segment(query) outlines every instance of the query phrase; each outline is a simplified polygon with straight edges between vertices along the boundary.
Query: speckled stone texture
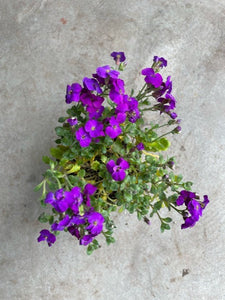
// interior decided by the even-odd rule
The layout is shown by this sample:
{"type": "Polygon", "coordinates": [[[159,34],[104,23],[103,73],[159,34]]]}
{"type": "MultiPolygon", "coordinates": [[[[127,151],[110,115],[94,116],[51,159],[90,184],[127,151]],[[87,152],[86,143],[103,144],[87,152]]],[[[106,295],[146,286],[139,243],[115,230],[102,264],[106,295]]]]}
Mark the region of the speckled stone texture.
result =
{"type": "MultiPolygon", "coordinates": [[[[99,0],[91,1],[61,0],[0,0],[1,20],[1,115],[0,120],[1,197],[0,226],[1,230],[0,285],[0,299],[5,300],[60,300],[90,300],[94,299],[119,300],[153,299],[160,300],[225,300],[225,226],[224,207],[225,175],[224,169],[225,131],[225,47],[225,0],[192,1],[166,0],[119,1],[99,0]],[[160,233],[158,220],[154,218],[150,227],[127,214],[114,217],[118,227],[115,233],[117,243],[109,247],[103,243],[103,247],[90,256],[67,234],[61,234],[53,247],[49,248],[43,243],[38,244],[36,238],[43,227],[36,219],[42,211],[33,188],[39,182],[46,167],[41,158],[54,143],[57,118],[63,114],[67,107],[64,102],[65,88],[68,83],[81,81],[84,76],[90,76],[97,66],[112,63],[109,54],[113,51],[125,51],[128,63],[127,69],[123,76],[127,83],[127,91],[133,86],[137,89],[141,87],[142,81],[140,69],[150,66],[153,55],[164,56],[168,61],[168,68],[163,72],[164,76],[172,74],[178,114],[182,121],[182,133],[174,138],[170,152],[177,156],[177,172],[183,173],[185,180],[195,181],[193,189],[201,194],[208,194],[211,202],[200,221],[195,228],[181,231],[180,226],[182,220],[176,215],[171,232],[160,233]]],[[[152,117],[147,114],[146,122],[152,117]]]]}

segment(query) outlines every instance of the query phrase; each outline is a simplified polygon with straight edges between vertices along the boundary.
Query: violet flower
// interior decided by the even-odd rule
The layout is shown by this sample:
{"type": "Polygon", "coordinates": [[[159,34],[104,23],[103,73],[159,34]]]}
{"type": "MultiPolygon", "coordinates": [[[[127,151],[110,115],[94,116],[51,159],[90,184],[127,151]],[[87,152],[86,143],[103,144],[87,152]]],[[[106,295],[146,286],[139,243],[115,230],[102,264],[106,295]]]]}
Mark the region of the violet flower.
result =
{"type": "Polygon", "coordinates": [[[118,71],[114,70],[113,71],[109,65],[105,65],[107,66],[98,67],[96,70],[97,75],[102,78],[104,78],[104,79],[109,77],[115,79],[117,79],[120,73],[118,71]]]}
{"type": "Polygon", "coordinates": [[[122,62],[126,60],[126,58],[124,52],[112,52],[111,55],[115,61],[117,63],[115,64],[120,64],[122,62]]]}
{"type": "Polygon", "coordinates": [[[69,104],[74,101],[74,102],[78,102],[79,100],[80,93],[82,89],[81,85],[77,83],[73,83],[70,87],[70,85],[67,85],[67,90],[65,98],[66,98],[66,103],[69,104]]]}
{"type": "Polygon", "coordinates": [[[56,239],[55,235],[50,232],[49,230],[45,229],[44,229],[40,231],[40,235],[37,240],[39,242],[46,240],[47,242],[49,247],[53,245],[51,244],[54,244],[56,240],[56,239]]]}
{"type": "Polygon", "coordinates": [[[67,121],[71,127],[72,126],[77,125],[78,121],[77,118],[73,117],[68,119],[67,120],[67,121]]]}
{"type": "Polygon", "coordinates": [[[102,136],[104,136],[103,128],[103,124],[100,122],[96,120],[92,119],[93,120],[88,120],[85,125],[85,131],[89,133],[90,137],[94,138],[102,136]]]}
{"type": "Polygon", "coordinates": [[[122,133],[122,129],[120,127],[118,122],[114,116],[112,116],[109,121],[109,123],[110,125],[106,127],[105,132],[109,137],[113,139],[120,135],[122,133]]]}
{"type": "Polygon", "coordinates": [[[108,171],[112,176],[112,178],[116,181],[121,181],[125,179],[126,175],[126,174],[125,170],[129,168],[129,163],[125,160],[122,158],[118,158],[116,162],[116,164],[114,160],[110,160],[106,165],[106,167],[108,171]]]}
{"type": "Polygon", "coordinates": [[[81,147],[88,147],[90,144],[92,139],[91,138],[89,134],[90,133],[87,133],[83,127],[82,127],[78,129],[75,134],[76,136],[76,138],[79,142],[81,147]]]}
{"type": "Polygon", "coordinates": [[[162,68],[162,67],[166,67],[167,65],[167,60],[162,57],[159,58],[158,56],[154,56],[153,61],[158,64],[158,66],[162,68]]]}
{"type": "Polygon", "coordinates": [[[55,209],[57,212],[62,213],[66,211],[68,209],[69,205],[65,198],[64,192],[63,189],[60,189],[55,192],[56,193],[50,192],[48,193],[45,200],[45,203],[51,204],[55,209]]]}
{"type": "Polygon", "coordinates": [[[160,87],[160,84],[161,86],[163,80],[161,75],[159,73],[155,73],[154,69],[152,68],[146,68],[142,70],[142,75],[146,75],[145,78],[145,82],[148,84],[150,84],[156,88],[160,87]]]}
{"type": "Polygon", "coordinates": [[[90,91],[95,91],[99,94],[103,93],[102,92],[102,90],[97,80],[93,78],[89,78],[86,77],[83,79],[83,83],[86,88],[90,91]]]}
{"type": "Polygon", "coordinates": [[[104,218],[99,212],[90,212],[87,217],[87,220],[89,224],[85,229],[89,231],[92,235],[97,235],[101,232],[103,228],[104,218]]]}

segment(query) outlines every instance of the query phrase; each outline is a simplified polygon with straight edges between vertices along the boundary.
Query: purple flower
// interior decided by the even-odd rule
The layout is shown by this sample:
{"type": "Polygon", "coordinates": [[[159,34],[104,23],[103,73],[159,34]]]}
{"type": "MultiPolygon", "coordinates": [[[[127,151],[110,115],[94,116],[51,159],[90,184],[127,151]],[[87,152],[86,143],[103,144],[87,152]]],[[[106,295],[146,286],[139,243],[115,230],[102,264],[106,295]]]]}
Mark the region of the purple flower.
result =
{"type": "Polygon", "coordinates": [[[140,117],[140,113],[138,109],[138,101],[134,98],[130,98],[128,102],[128,106],[129,110],[128,114],[129,120],[130,122],[135,123],[137,119],[141,118],[140,117]]]}
{"type": "Polygon", "coordinates": [[[91,243],[94,237],[92,234],[88,234],[90,235],[84,235],[80,240],[80,245],[84,245],[85,246],[91,243]]]}
{"type": "Polygon", "coordinates": [[[86,124],[85,125],[85,131],[89,133],[90,137],[94,138],[102,136],[104,136],[103,128],[103,124],[97,121],[97,120],[91,119],[93,120],[88,120],[86,124]]]}
{"type": "Polygon", "coordinates": [[[93,195],[97,189],[98,188],[93,185],[89,183],[87,185],[86,183],[84,190],[84,194],[86,198],[86,204],[87,206],[91,206],[91,202],[90,195],[93,195]]]}
{"type": "Polygon", "coordinates": [[[48,244],[49,247],[53,245],[51,244],[54,244],[56,240],[56,239],[55,235],[50,232],[48,231],[50,230],[44,229],[40,231],[40,235],[37,240],[39,242],[46,240],[48,244]]]}
{"type": "Polygon", "coordinates": [[[79,142],[81,147],[88,147],[90,144],[92,139],[91,138],[89,134],[90,133],[87,133],[83,127],[82,127],[77,130],[79,131],[76,131],[75,136],[76,134],[76,138],[79,142]]]}
{"type": "Polygon", "coordinates": [[[188,217],[184,219],[185,221],[185,223],[181,225],[181,229],[186,229],[184,228],[192,227],[196,224],[196,220],[195,220],[192,216],[188,217]]]}
{"type": "Polygon", "coordinates": [[[45,200],[45,203],[48,203],[52,205],[55,209],[57,211],[61,213],[65,212],[68,208],[69,206],[65,198],[64,192],[63,189],[60,189],[55,192],[56,193],[50,192],[48,193],[45,200]]]}
{"type": "Polygon", "coordinates": [[[81,85],[77,83],[73,83],[70,87],[70,85],[67,85],[66,99],[66,103],[69,104],[74,101],[74,102],[78,102],[79,100],[80,93],[82,89],[81,85]]]}
{"type": "Polygon", "coordinates": [[[160,68],[165,67],[167,66],[167,60],[166,60],[162,57],[159,58],[158,56],[154,56],[153,61],[159,65],[159,67],[162,67],[160,68]]]}
{"type": "Polygon", "coordinates": [[[59,223],[56,223],[56,222],[52,224],[51,229],[53,231],[60,231],[64,230],[65,226],[66,228],[70,222],[70,218],[67,214],[59,223]]]}
{"type": "Polygon", "coordinates": [[[112,116],[109,121],[110,125],[106,127],[105,132],[109,137],[113,139],[120,135],[122,133],[122,129],[120,127],[118,122],[114,116],[112,116]]]}
{"type": "Polygon", "coordinates": [[[126,58],[124,52],[112,52],[111,55],[114,59],[116,63],[116,64],[120,64],[122,62],[126,60],[126,58]]]}
{"type": "Polygon", "coordinates": [[[85,185],[84,190],[84,194],[86,194],[93,195],[97,189],[97,187],[89,183],[85,185]]]}
{"type": "Polygon", "coordinates": [[[67,118],[67,122],[71,125],[69,126],[73,126],[77,124],[78,122],[77,118],[73,117],[68,119],[67,118]]]}
{"type": "Polygon", "coordinates": [[[208,205],[209,201],[208,197],[209,196],[205,195],[203,196],[204,200],[202,203],[203,210],[207,205],[208,205]]]}
{"type": "Polygon", "coordinates": [[[138,143],[140,144],[136,145],[137,150],[142,151],[140,150],[144,150],[144,144],[142,143],[138,143]]]}
{"type": "Polygon", "coordinates": [[[83,196],[79,187],[75,186],[76,187],[73,187],[71,191],[65,191],[65,198],[67,202],[68,203],[70,208],[72,209],[74,213],[78,213],[79,211],[79,207],[83,201],[83,196]]]}
{"type": "Polygon", "coordinates": [[[86,106],[87,106],[86,110],[90,113],[95,112],[99,109],[104,101],[104,98],[90,93],[85,93],[81,95],[81,101],[85,107],[86,106]]]}
{"type": "Polygon", "coordinates": [[[102,89],[101,89],[99,84],[97,80],[93,78],[88,78],[86,77],[83,79],[83,83],[86,88],[90,91],[95,91],[100,94],[102,93],[102,89]]]}
{"type": "Polygon", "coordinates": [[[146,68],[142,70],[142,75],[146,75],[145,80],[146,83],[149,84],[150,84],[156,88],[160,87],[160,84],[161,86],[163,80],[161,75],[159,73],[155,73],[154,69],[150,68],[146,68]]]}
{"type": "Polygon", "coordinates": [[[176,203],[179,206],[185,204],[186,208],[187,209],[183,211],[183,216],[185,223],[181,225],[182,229],[190,227],[193,227],[198,220],[201,215],[202,217],[202,213],[204,209],[209,202],[208,196],[204,195],[204,199],[203,203],[196,200],[200,198],[194,193],[189,191],[183,190],[180,193],[179,197],[177,198],[176,203]]]}
{"type": "Polygon", "coordinates": [[[108,171],[112,176],[112,178],[116,181],[121,181],[125,179],[126,175],[126,174],[125,170],[129,168],[129,163],[125,160],[122,158],[118,158],[116,162],[116,164],[114,160],[110,160],[106,165],[106,167],[108,171]]]}
{"type": "Polygon", "coordinates": [[[76,236],[79,241],[80,237],[80,234],[79,229],[75,226],[70,226],[68,227],[68,231],[69,231],[71,235],[76,236]]]}
{"type": "Polygon", "coordinates": [[[100,213],[96,212],[92,212],[87,216],[87,220],[89,224],[85,229],[89,231],[92,235],[97,235],[101,232],[103,228],[104,218],[100,213]]]}
{"type": "Polygon", "coordinates": [[[107,66],[100,67],[99,66],[96,70],[97,75],[100,77],[105,79],[105,78],[109,77],[115,79],[117,79],[120,73],[118,71],[114,70],[113,71],[109,65],[105,65],[107,66]]]}
{"type": "Polygon", "coordinates": [[[156,99],[162,96],[167,92],[167,93],[171,94],[172,90],[172,85],[171,76],[168,76],[166,82],[162,82],[162,83],[158,90],[154,91],[152,94],[152,96],[156,98],[156,99]]]}
{"type": "Polygon", "coordinates": [[[89,112],[89,117],[92,119],[97,119],[101,117],[103,112],[105,108],[104,106],[100,106],[100,107],[96,109],[92,112],[89,112]]]}
{"type": "Polygon", "coordinates": [[[114,79],[112,82],[112,86],[109,93],[109,96],[112,101],[118,104],[120,101],[121,103],[122,97],[125,91],[124,88],[124,81],[120,79],[114,79]]]}

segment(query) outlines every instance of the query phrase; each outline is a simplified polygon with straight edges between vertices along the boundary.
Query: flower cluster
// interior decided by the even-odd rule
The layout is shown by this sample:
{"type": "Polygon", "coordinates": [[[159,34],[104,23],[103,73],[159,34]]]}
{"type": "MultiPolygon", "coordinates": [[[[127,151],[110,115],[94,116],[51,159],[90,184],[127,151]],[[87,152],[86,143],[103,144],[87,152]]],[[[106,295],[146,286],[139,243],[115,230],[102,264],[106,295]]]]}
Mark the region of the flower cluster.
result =
{"type": "MultiPolygon", "coordinates": [[[[140,117],[140,112],[138,108],[138,102],[136,99],[125,94],[124,81],[118,78],[121,72],[112,69],[108,64],[107,66],[98,67],[92,78],[85,77],[83,80],[83,88],[80,84],[76,83],[67,86],[66,103],[76,102],[80,102],[85,109],[85,113],[89,116],[84,125],[79,127],[75,134],[77,140],[78,140],[81,147],[88,147],[92,141],[99,142],[101,137],[108,136],[112,139],[114,139],[122,133],[121,125],[128,119],[130,123],[135,123],[140,117]],[[103,93],[103,87],[104,91],[108,91],[108,96],[111,101],[110,105],[114,108],[106,117],[102,116],[105,109],[103,93]]],[[[113,52],[112,55],[116,61],[124,62],[125,58],[124,53],[120,52],[113,52]]],[[[72,123],[70,118],[68,121],[71,126],[78,124],[76,123],[72,123]]]]}
{"type": "MultiPolygon", "coordinates": [[[[100,213],[95,211],[90,202],[90,196],[94,194],[97,188],[91,184],[87,184],[84,189],[84,192],[82,193],[80,188],[76,186],[71,189],[71,191],[65,191],[62,189],[57,190],[55,193],[51,192],[48,193],[44,202],[52,205],[56,212],[60,213],[60,221],[54,222],[51,226],[51,230],[54,232],[66,230],[72,235],[76,237],[80,241],[80,245],[87,245],[92,242],[95,237],[102,232],[104,220],[104,217],[100,213]]],[[[46,240],[50,247],[56,240],[55,235],[50,232],[46,229],[45,229],[40,232],[38,242],[46,240]]]]}
{"type": "Polygon", "coordinates": [[[184,229],[189,227],[193,227],[199,219],[200,216],[202,216],[202,213],[205,208],[209,202],[208,196],[204,195],[203,199],[204,198],[203,202],[198,202],[199,196],[192,192],[184,190],[183,189],[180,193],[179,197],[177,198],[176,203],[179,207],[180,206],[184,204],[186,205],[186,209],[183,212],[183,216],[185,223],[181,225],[181,228],[184,229]]]}
{"type": "Polygon", "coordinates": [[[111,56],[115,62],[115,68],[108,65],[97,67],[95,73],[90,77],[84,77],[81,83],[73,83],[67,86],[65,100],[67,104],[71,104],[67,111],[67,115],[58,119],[62,125],[55,128],[57,136],[56,147],[50,149],[51,157],[45,155],[42,160],[50,166],[43,175],[45,179],[34,189],[43,191],[40,200],[43,207],[51,207],[51,213],[42,212],[38,221],[50,224],[50,230],[46,229],[41,230],[38,242],[46,241],[49,246],[55,243],[57,235],[62,231],[68,232],[78,240],[80,245],[87,246],[87,253],[90,254],[100,246],[97,237],[101,234],[106,239],[107,245],[114,242],[113,232],[116,227],[110,213],[114,211],[136,213],[138,219],[150,225],[150,219],[154,216],[159,217],[161,232],[170,229],[171,217],[162,217],[160,210],[164,208],[177,212],[184,218],[184,224],[180,225],[182,229],[194,226],[198,220],[209,201],[206,194],[202,203],[197,195],[191,191],[192,182],[182,182],[182,176],[174,173],[175,165],[175,157],[164,158],[162,152],[167,150],[170,145],[167,136],[180,133],[181,129],[180,122],[175,111],[176,101],[172,93],[172,84],[171,75],[164,79],[160,72],[167,64],[166,58],[154,56],[152,66],[143,68],[141,73],[145,76],[143,86],[136,95],[133,89],[129,95],[125,90],[125,82],[119,77],[127,65],[125,54],[121,52],[112,52],[111,56]],[[159,111],[159,121],[144,125],[144,111],[159,111]],[[185,205],[184,210],[179,207],[185,205]]]}

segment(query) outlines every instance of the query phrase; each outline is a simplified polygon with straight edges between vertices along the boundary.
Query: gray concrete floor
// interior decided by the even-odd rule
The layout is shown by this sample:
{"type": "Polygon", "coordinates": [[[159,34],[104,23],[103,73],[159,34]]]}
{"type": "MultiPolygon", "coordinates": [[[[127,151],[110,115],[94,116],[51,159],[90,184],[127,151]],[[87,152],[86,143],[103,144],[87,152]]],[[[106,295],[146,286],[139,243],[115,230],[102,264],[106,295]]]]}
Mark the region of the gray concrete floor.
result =
{"type": "Polygon", "coordinates": [[[188,1],[170,0],[115,1],[37,0],[1,0],[1,70],[1,142],[0,146],[1,160],[1,245],[0,300],[24,299],[63,299],[67,300],[100,299],[127,299],[220,300],[225,299],[225,236],[224,198],[225,102],[225,0],[188,1]],[[171,74],[174,85],[174,94],[178,101],[177,111],[182,121],[182,132],[172,143],[172,151],[176,154],[178,163],[177,172],[183,172],[185,180],[192,180],[196,183],[193,188],[201,194],[208,194],[211,202],[197,226],[187,231],[180,231],[181,220],[176,217],[171,232],[161,234],[157,220],[149,227],[136,220],[136,216],[123,215],[115,217],[118,227],[115,234],[117,243],[109,247],[105,245],[90,257],[66,234],[61,234],[54,246],[49,248],[44,244],[37,244],[36,239],[42,226],[36,219],[42,211],[37,200],[38,196],[32,189],[40,180],[45,167],[40,157],[47,154],[55,139],[54,128],[57,124],[57,118],[62,115],[67,107],[64,103],[65,88],[68,83],[80,81],[85,76],[90,76],[97,66],[111,63],[110,52],[124,50],[127,56],[128,68],[124,75],[128,90],[133,84],[137,90],[141,85],[140,69],[150,66],[153,55],[163,56],[168,59],[168,67],[164,72],[165,76],[171,74]]]}

